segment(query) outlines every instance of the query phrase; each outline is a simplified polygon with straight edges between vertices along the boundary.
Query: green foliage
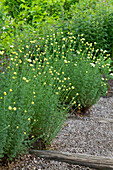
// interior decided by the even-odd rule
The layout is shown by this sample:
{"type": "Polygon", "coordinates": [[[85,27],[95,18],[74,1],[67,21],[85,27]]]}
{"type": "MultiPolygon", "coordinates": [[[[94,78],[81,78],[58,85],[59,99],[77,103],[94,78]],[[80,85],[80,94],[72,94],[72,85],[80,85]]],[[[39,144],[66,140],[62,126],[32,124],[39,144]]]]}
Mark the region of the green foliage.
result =
{"type": "Polygon", "coordinates": [[[96,48],[102,48],[103,50],[107,50],[110,54],[112,53],[113,39],[113,11],[113,3],[112,5],[111,1],[107,2],[99,1],[100,2],[90,1],[84,1],[84,4],[81,0],[81,2],[73,6],[71,10],[72,12],[72,20],[70,21],[71,27],[71,29],[75,35],[82,34],[84,34],[86,41],[91,42],[97,42],[96,48]],[[93,6],[89,3],[93,3],[94,2],[93,6]]]}
{"type": "Polygon", "coordinates": [[[19,1],[11,0],[5,0],[3,4],[4,5],[5,5],[6,10],[10,16],[16,19],[16,22],[23,21],[21,20],[26,20],[27,23],[32,24],[36,26],[40,25],[42,21],[48,20],[46,21],[50,22],[59,18],[62,17],[64,11],[67,12],[70,10],[71,5],[79,1],[77,0],[75,1],[71,0],[65,1],[67,0],[48,0],[50,1],[44,0],[35,0],[37,1],[31,0],[25,0],[19,1]]]}
{"type": "Polygon", "coordinates": [[[0,43],[0,63],[1,61],[0,80],[1,84],[0,89],[0,148],[0,158],[8,160],[20,155],[24,151],[36,140],[41,140],[46,145],[48,145],[58,132],[65,120],[66,114],[72,106],[74,110],[79,109],[84,112],[92,106],[102,96],[106,94],[107,88],[107,80],[112,77],[112,71],[110,55],[113,40],[112,31],[113,17],[112,12],[113,4],[107,1],[107,5],[103,2],[92,1],[88,0],[81,0],[78,5],[73,0],[49,1],[45,0],[29,1],[31,0],[11,1],[3,0],[0,6],[0,34],[1,38],[0,43]],[[6,4],[3,9],[2,4],[6,4]]]}
{"type": "MultiPolygon", "coordinates": [[[[5,71],[0,74],[1,85],[0,90],[0,137],[0,158],[5,158],[9,160],[10,159],[21,154],[26,148],[26,146],[29,146],[32,140],[28,138],[34,138],[34,140],[41,138],[47,146],[53,138],[57,133],[61,127],[65,119],[64,112],[61,105],[59,103],[58,97],[55,92],[55,87],[53,86],[54,82],[50,73],[49,72],[50,67],[44,62],[42,67],[40,61],[36,58],[33,62],[29,58],[30,50],[26,51],[24,48],[17,51],[19,52],[13,52],[10,55],[10,60],[5,71]]],[[[26,48],[28,49],[28,45],[26,48]]]]}
{"type": "MultiPolygon", "coordinates": [[[[73,34],[69,32],[68,32],[66,38],[64,33],[62,32],[57,31],[56,33],[52,30],[51,30],[47,32],[49,33],[42,37],[38,37],[38,43],[37,56],[43,61],[41,62],[46,61],[52,66],[53,70],[57,70],[53,73],[52,71],[53,76],[58,75],[60,75],[59,76],[63,74],[63,79],[57,78],[55,82],[58,87],[57,91],[55,92],[59,94],[59,98],[61,102],[70,103],[74,103],[72,102],[73,98],[76,104],[76,108],[79,108],[85,110],[87,107],[87,109],[93,105],[101,96],[106,94],[107,88],[107,78],[105,79],[104,80],[103,75],[108,76],[111,71],[109,67],[111,62],[110,55],[101,49],[96,49],[96,43],[92,44],[87,42],[85,44],[85,39],[82,35],[77,37],[73,36],[73,34]],[[60,85],[60,86],[57,85],[59,82],[63,82],[64,86],[60,85]],[[80,94],[78,95],[76,97],[76,94],[80,94]]],[[[34,49],[34,54],[35,52],[35,47],[34,49]]],[[[30,57],[33,59],[33,56],[30,57]]]]}

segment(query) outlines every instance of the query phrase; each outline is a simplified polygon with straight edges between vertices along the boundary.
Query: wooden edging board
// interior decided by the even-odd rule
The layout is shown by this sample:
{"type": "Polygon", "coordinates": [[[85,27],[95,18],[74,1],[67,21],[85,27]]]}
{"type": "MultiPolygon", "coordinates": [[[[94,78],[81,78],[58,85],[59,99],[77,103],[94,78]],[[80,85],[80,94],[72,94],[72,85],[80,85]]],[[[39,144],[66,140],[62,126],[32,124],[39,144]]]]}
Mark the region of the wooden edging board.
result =
{"type": "Polygon", "coordinates": [[[29,152],[30,154],[34,154],[39,157],[42,157],[47,159],[51,159],[57,161],[64,162],[72,164],[84,166],[97,169],[106,170],[113,170],[113,157],[110,158],[110,157],[97,156],[85,154],[71,153],[65,152],[61,152],[49,150],[30,150],[29,152]]]}

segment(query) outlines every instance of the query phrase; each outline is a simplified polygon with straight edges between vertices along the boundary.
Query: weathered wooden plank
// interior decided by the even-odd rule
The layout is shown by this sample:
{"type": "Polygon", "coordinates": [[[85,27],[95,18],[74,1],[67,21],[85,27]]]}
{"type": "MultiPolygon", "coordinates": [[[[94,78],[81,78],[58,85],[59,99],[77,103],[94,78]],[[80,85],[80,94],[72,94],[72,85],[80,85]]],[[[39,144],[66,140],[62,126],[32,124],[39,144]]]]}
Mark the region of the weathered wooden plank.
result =
{"type": "Polygon", "coordinates": [[[47,159],[51,159],[56,161],[65,162],[72,164],[74,164],[88,167],[93,168],[104,170],[113,170],[113,157],[109,158],[111,157],[94,156],[92,155],[82,154],[78,154],[65,152],[61,152],[49,150],[31,150],[29,151],[31,154],[35,154],[37,156],[42,157],[47,159]]]}

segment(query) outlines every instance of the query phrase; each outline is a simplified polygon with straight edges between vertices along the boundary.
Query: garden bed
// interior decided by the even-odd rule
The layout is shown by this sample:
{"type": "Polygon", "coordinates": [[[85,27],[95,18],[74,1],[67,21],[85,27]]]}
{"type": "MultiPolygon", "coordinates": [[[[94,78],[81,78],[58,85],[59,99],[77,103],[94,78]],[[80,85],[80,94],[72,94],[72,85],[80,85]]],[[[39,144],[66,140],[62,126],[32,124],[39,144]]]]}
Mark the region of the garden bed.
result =
{"type": "MultiPolygon", "coordinates": [[[[87,154],[98,156],[103,156],[113,158],[113,141],[112,143],[113,122],[105,121],[100,121],[94,117],[98,117],[105,120],[112,120],[113,118],[113,96],[110,97],[109,98],[107,94],[106,98],[101,97],[99,101],[90,109],[90,113],[89,116],[76,116],[74,115],[69,118],[65,123],[61,131],[58,136],[55,137],[51,145],[50,150],[52,150],[66,152],[72,153],[87,154]]],[[[41,169],[52,170],[68,170],[66,169],[72,170],[76,169],[79,170],[92,169],[90,168],[66,163],[52,160],[47,160],[43,158],[36,157],[36,156],[32,154],[28,154],[23,156],[18,160],[8,165],[10,167],[5,167],[5,169],[24,169],[38,169],[43,170],[41,169]]],[[[113,88],[112,79],[110,82],[111,89],[113,88]]]]}

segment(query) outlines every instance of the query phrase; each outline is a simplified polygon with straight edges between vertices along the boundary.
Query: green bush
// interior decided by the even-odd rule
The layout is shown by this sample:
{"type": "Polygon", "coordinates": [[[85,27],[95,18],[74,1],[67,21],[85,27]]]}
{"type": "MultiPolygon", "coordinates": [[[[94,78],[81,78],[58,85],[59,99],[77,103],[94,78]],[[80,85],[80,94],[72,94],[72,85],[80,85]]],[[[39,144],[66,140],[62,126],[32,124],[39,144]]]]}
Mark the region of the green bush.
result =
{"type": "Polygon", "coordinates": [[[17,20],[16,21],[16,22],[23,21],[21,20],[26,20],[27,23],[33,25],[37,26],[41,24],[42,22],[43,21],[48,20],[48,22],[51,22],[51,20],[55,20],[62,17],[63,13],[63,11],[67,14],[70,9],[71,5],[79,1],[77,0],[67,0],[69,1],[61,0],[48,0],[50,1],[44,0],[35,0],[37,1],[31,0],[24,0],[20,1],[10,0],[5,0],[3,3],[8,14],[9,15],[17,20]]]}
{"type": "Polygon", "coordinates": [[[90,1],[84,1],[84,4],[81,0],[78,4],[72,6],[74,7],[71,8],[72,14],[72,19],[70,22],[70,28],[72,32],[76,35],[80,34],[84,34],[84,38],[89,42],[97,42],[96,47],[97,48],[102,48],[103,50],[107,50],[112,56],[113,38],[113,11],[113,5],[110,0],[107,3],[100,0],[99,2],[95,2],[95,0],[93,5],[91,5],[90,1]]]}
{"type": "MultiPolygon", "coordinates": [[[[63,105],[59,104],[58,95],[54,92],[56,92],[56,87],[52,85],[54,85],[54,79],[50,73],[51,65],[46,65],[46,60],[41,66],[41,62],[36,57],[33,61],[29,58],[30,50],[27,51],[23,48],[11,53],[9,62],[5,71],[0,73],[0,80],[1,84],[0,89],[0,118],[1,116],[0,123],[0,158],[3,160],[8,160],[13,158],[19,155],[33,142],[31,138],[35,139],[33,140],[40,139],[45,143],[46,147],[58,132],[62,125],[65,119],[65,110],[63,109],[63,105]]],[[[29,49],[28,45],[26,49],[29,49]]],[[[56,77],[57,79],[57,74],[56,77]]]]}
{"type": "MultiPolygon", "coordinates": [[[[96,49],[96,41],[95,43],[91,43],[85,42],[85,39],[82,34],[77,37],[75,37],[72,33],[68,32],[66,37],[65,34],[61,31],[62,32],[57,31],[56,33],[52,30],[50,30],[45,36],[37,38],[38,49],[35,51],[35,49],[34,48],[34,53],[38,52],[37,53],[38,58],[42,60],[42,64],[44,60],[45,61],[51,65],[55,71],[56,72],[52,72],[53,76],[58,75],[63,75],[62,79],[59,78],[55,79],[55,84],[63,82],[65,84],[58,86],[56,93],[60,94],[59,95],[59,98],[61,102],[69,103],[73,103],[73,99],[74,99],[74,103],[76,103],[76,109],[79,108],[83,110],[85,110],[89,108],[102,96],[106,94],[107,88],[107,78],[109,78],[109,72],[112,72],[111,68],[109,68],[111,63],[111,59],[108,57],[111,56],[105,52],[107,51],[100,49],[96,49]],[[104,74],[106,78],[104,80],[104,74]],[[78,95],[76,97],[76,94],[80,94],[78,95]]],[[[30,57],[33,59],[33,56],[30,57]]]]}

